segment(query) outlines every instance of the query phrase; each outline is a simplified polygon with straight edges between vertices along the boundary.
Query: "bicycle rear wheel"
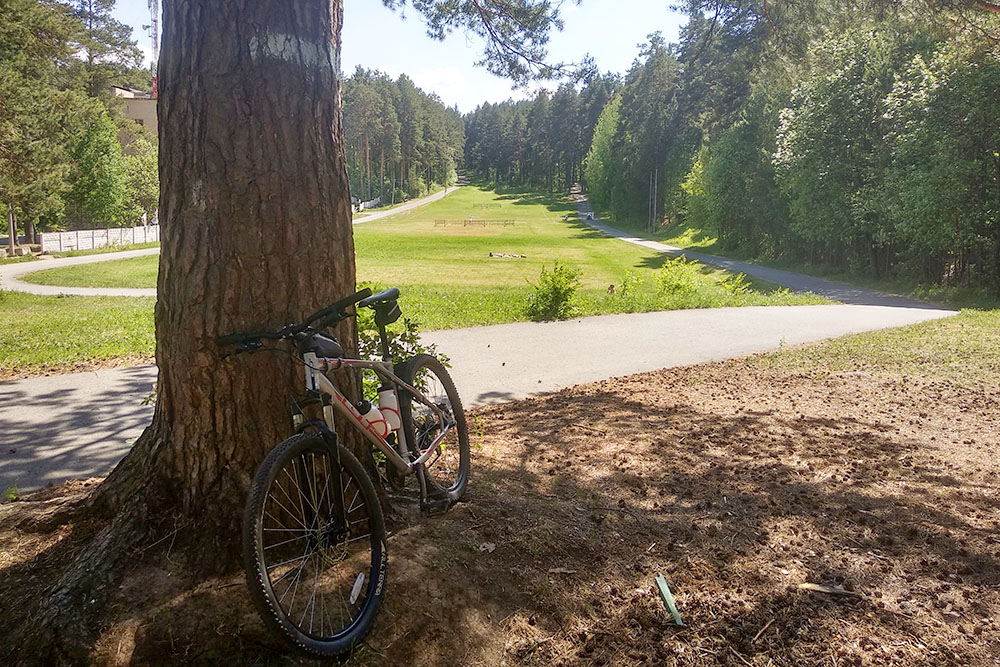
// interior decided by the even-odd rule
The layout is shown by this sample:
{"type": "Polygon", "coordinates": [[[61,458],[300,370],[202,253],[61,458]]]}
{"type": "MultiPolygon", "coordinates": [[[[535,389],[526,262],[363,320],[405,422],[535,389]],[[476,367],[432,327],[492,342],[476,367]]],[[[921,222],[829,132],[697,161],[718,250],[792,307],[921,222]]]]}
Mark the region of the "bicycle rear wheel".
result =
{"type": "Polygon", "coordinates": [[[422,392],[427,399],[443,413],[444,417],[418,399],[401,390],[399,399],[400,415],[408,447],[412,453],[423,452],[445,430],[445,434],[436,447],[435,451],[423,466],[423,472],[429,486],[429,495],[432,499],[447,497],[452,503],[458,501],[464,494],[468,480],[470,465],[470,446],[464,410],[453,381],[445,368],[436,357],[420,353],[401,364],[396,375],[422,392]]]}
{"type": "Polygon", "coordinates": [[[359,461],[342,445],[333,450],[320,436],[299,434],[275,446],[258,469],[249,495],[244,523],[244,553],[247,581],[251,597],[266,626],[301,651],[318,656],[340,656],[352,650],[370,630],[381,600],[387,562],[384,521],[374,487],[359,461]]]}

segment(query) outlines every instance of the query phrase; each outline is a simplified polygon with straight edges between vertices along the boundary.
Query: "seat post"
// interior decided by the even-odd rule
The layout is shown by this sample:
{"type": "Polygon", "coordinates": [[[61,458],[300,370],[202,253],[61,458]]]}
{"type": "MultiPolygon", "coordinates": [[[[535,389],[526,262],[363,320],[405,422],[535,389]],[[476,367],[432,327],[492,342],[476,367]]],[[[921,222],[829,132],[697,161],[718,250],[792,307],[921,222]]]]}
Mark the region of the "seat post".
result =
{"type": "Polygon", "coordinates": [[[383,361],[391,361],[391,357],[389,350],[385,326],[376,321],[379,335],[383,361]]]}

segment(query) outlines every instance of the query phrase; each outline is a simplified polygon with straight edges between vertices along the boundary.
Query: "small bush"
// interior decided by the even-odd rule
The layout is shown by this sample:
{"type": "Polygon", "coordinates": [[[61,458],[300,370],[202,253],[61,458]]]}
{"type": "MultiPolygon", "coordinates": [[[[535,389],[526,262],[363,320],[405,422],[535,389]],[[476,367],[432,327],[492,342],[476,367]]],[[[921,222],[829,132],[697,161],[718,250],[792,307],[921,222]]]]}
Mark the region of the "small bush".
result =
{"type": "Polygon", "coordinates": [[[556,262],[551,271],[543,266],[538,284],[532,284],[534,291],[530,298],[527,311],[528,316],[537,321],[542,320],[560,320],[569,318],[576,312],[571,302],[576,291],[580,286],[581,271],[556,262]]]}
{"type": "Polygon", "coordinates": [[[726,292],[732,295],[737,296],[748,294],[751,290],[751,286],[744,273],[740,273],[729,276],[721,283],[726,292]]]}
{"type": "Polygon", "coordinates": [[[627,271],[621,280],[620,287],[618,294],[623,301],[629,301],[634,299],[638,287],[641,281],[639,277],[632,271],[627,271]]]}
{"type": "Polygon", "coordinates": [[[655,277],[658,293],[662,296],[681,294],[694,291],[697,285],[697,273],[694,267],[695,261],[687,261],[683,256],[671,259],[667,259],[661,269],[657,272],[655,277]]]}

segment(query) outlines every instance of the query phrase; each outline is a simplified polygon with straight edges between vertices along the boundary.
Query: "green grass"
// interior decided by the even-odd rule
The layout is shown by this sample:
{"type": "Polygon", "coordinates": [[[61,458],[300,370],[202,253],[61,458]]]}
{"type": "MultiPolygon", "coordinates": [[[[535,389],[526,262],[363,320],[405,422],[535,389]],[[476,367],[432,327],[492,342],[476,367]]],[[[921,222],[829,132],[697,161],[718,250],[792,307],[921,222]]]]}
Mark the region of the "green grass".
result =
{"type": "MultiPolygon", "coordinates": [[[[754,290],[727,290],[724,271],[692,264],[683,269],[691,285],[667,295],[658,292],[656,274],[668,259],[649,251],[605,237],[576,221],[573,207],[559,197],[533,194],[499,193],[468,186],[432,204],[355,228],[359,283],[401,287],[401,309],[428,330],[495,324],[525,320],[528,301],[543,266],[551,267],[556,261],[582,269],[582,285],[574,300],[575,316],[698,307],[822,303],[816,296],[793,294],[764,282],[750,283],[754,290]],[[638,281],[633,294],[622,298],[619,289],[626,274],[633,273],[638,281]],[[488,222],[515,221],[514,225],[465,226],[461,223],[472,216],[488,222]],[[490,251],[527,257],[523,258],[490,258],[490,251]],[[619,287],[618,294],[607,294],[610,283],[619,287]],[[499,208],[473,207],[485,203],[500,204],[499,208]],[[436,224],[441,219],[453,224],[436,224]]],[[[33,296],[4,292],[0,317],[0,371],[19,367],[50,368],[55,365],[153,354],[152,299],[33,296]]],[[[24,279],[54,286],[155,287],[158,255],[35,272],[24,279]]]]}
{"type": "Polygon", "coordinates": [[[0,375],[9,376],[16,372],[53,371],[64,370],[81,363],[148,358],[154,354],[153,315],[154,298],[79,297],[75,296],[41,296],[22,293],[0,291],[0,375]]]}
{"type": "Polygon", "coordinates": [[[20,256],[18,257],[8,257],[0,258],[0,265],[7,264],[13,264],[34,261],[38,258],[34,256],[20,256]]]}
{"type": "Polygon", "coordinates": [[[950,381],[967,387],[1000,386],[1000,311],[963,310],[956,316],[895,329],[889,329],[843,337],[822,344],[793,347],[752,357],[747,363],[763,367],[779,367],[820,377],[843,372],[863,372],[904,377],[921,377],[950,381]]]}
{"type": "Polygon", "coordinates": [[[56,252],[51,253],[52,256],[57,258],[83,256],[136,250],[159,247],[159,242],[144,243],[117,245],[106,246],[97,248],[56,252]]]}
{"type": "Polygon", "coordinates": [[[139,257],[43,270],[20,276],[22,281],[35,284],[74,287],[150,288],[156,286],[159,255],[147,255],[139,257]]]}
{"type": "MultiPolygon", "coordinates": [[[[682,293],[664,297],[657,292],[655,274],[667,260],[664,256],[602,235],[577,221],[574,207],[560,196],[498,192],[469,186],[426,206],[354,228],[358,282],[401,287],[403,310],[420,321],[426,330],[523,321],[528,300],[542,267],[551,267],[556,262],[581,269],[581,287],[575,303],[577,316],[696,307],[821,303],[825,301],[812,295],[792,294],[764,281],[751,282],[752,292],[733,294],[721,283],[729,274],[709,267],[691,267],[693,288],[682,293]],[[608,295],[609,284],[619,287],[629,271],[639,280],[632,296],[608,295]],[[524,256],[520,258],[490,258],[490,252],[524,256]],[[471,218],[483,221],[485,226],[463,223],[471,218]]],[[[48,285],[147,288],[155,286],[158,257],[150,256],[97,264],[48,270],[27,275],[24,280],[48,285]]]]}

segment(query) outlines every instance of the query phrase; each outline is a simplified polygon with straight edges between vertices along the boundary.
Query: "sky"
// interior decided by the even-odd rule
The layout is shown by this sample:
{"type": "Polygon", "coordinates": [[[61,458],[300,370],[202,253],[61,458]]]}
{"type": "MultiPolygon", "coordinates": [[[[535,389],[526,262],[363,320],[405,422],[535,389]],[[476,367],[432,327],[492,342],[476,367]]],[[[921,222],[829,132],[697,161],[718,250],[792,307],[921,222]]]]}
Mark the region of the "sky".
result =
{"type": "MultiPolygon", "coordinates": [[[[424,92],[435,93],[449,106],[457,106],[462,113],[471,111],[482,103],[524,98],[529,92],[512,89],[510,83],[472,64],[481,57],[482,43],[476,37],[454,32],[441,42],[428,38],[421,18],[409,7],[405,12],[406,18],[385,8],[379,0],[345,0],[341,63],[344,74],[349,76],[357,66],[384,71],[394,78],[405,72],[424,92]]],[[[659,30],[668,42],[676,41],[684,16],[669,10],[670,0],[585,0],[578,6],[571,1],[562,3],[564,30],[550,35],[549,62],[579,62],[589,52],[601,71],[623,73],[628,70],[649,34],[659,30]]],[[[146,0],[118,0],[114,14],[121,21],[133,27],[133,36],[150,59],[151,39],[143,27],[151,22],[146,0]]]]}

